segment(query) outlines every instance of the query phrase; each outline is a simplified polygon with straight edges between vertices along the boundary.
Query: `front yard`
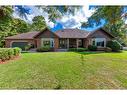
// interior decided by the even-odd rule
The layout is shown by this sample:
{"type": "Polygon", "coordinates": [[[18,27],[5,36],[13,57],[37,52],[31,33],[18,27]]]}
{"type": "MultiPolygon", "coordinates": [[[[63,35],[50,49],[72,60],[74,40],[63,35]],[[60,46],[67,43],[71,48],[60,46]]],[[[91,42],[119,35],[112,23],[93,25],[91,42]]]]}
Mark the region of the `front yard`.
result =
{"type": "Polygon", "coordinates": [[[0,88],[3,89],[126,89],[127,87],[127,52],[125,51],[122,53],[92,53],[86,52],[86,53],[66,52],[58,52],[38,53],[23,53],[21,54],[21,58],[7,62],[6,64],[1,64],[0,67],[0,88]]]}

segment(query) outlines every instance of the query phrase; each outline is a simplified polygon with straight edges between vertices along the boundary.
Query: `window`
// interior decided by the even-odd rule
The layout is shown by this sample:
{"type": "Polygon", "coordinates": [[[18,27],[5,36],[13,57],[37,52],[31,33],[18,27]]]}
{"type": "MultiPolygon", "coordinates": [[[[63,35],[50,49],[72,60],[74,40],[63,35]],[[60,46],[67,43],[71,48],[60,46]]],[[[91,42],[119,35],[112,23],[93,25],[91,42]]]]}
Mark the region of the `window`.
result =
{"type": "Polygon", "coordinates": [[[92,45],[95,45],[95,40],[93,40],[92,45]]]}
{"type": "Polygon", "coordinates": [[[104,39],[106,38],[96,38],[92,40],[92,45],[94,45],[98,47],[105,47],[106,40],[104,39]]]}
{"type": "Polygon", "coordinates": [[[50,46],[50,41],[45,41],[47,40],[43,41],[43,45],[46,46],[50,46]]]}
{"type": "Polygon", "coordinates": [[[42,44],[41,42],[42,46],[43,47],[54,47],[54,39],[48,38],[42,38],[42,44]]]}
{"type": "Polygon", "coordinates": [[[104,47],[104,41],[100,41],[96,43],[98,47],[99,46],[104,47]]]}
{"type": "Polygon", "coordinates": [[[50,40],[50,47],[54,47],[54,40],[50,40]]]}

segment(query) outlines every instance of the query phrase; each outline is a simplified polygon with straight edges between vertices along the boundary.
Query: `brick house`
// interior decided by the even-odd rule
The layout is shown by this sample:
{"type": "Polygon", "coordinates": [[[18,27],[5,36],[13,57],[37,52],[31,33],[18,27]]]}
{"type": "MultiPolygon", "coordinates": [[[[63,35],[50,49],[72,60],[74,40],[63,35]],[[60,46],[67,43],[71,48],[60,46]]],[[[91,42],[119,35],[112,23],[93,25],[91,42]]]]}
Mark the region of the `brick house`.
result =
{"type": "Polygon", "coordinates": [[[10,47],[19,47],[24,48],[26,45],[31,44],[35,47],[34,48],[42,47],[48,45],[53,48],[56,49],[66,49],[71,48],[88,47],[88,45],[96,45],[98,49],[101,48],[99,49],[103,48],[102,49],[106,47],[106,43],[114,38],[110,33],[105,31],[104,29],[100,28],[94,31],[90,32],[88,32],[83,30],[77,29],[65,29],[54,32],[52,32],[48,29],[43,30],[45,31],[39,32],[29,32],[20,34],[13,36],[7,37],[5,40],[5,47],[9,48],[10,47]]]}

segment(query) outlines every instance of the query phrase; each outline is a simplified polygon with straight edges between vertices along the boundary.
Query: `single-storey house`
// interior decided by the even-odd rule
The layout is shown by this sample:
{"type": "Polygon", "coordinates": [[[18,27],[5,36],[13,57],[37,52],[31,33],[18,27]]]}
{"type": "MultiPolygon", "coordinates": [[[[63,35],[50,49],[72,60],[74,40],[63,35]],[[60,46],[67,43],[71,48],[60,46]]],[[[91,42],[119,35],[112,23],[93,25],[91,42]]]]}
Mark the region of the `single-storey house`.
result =
{"type": "Polygon", "coordinates": [[[96,45],[98,49],[99,48],[104,48],[106,47],[106,43],[114,38],[114,36],[110,34],[110,33],[106,31],[102,28],[100,28],[96,30],[91,32],[86,31],[78,29],[65,29],[54,32],[53,32],[48,29],[43,30],[45,31],[37,32],[29,32],[20,34],[13,36],[8,37],[5,39],[5,43],[7,48],[12,47],[20,47],[22,48],[29,44],[31,44],[35,47],[34,48],[42,47],[48,45],[52,48],[57,49],[66,49],[71,48],[88,47],[88,45],[96,45]]]}

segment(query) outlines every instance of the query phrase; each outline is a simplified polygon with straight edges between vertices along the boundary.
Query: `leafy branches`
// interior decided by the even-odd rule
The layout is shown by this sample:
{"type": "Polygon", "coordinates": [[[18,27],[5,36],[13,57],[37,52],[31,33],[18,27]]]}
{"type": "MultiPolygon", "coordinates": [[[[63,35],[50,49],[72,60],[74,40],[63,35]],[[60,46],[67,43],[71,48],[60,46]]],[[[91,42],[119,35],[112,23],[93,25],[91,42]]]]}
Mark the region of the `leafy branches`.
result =
{"type": "Polygon", "coordinates": [[[45,20],[43,16],[36,16],[31,20],[33,21],[32,25],[31,29],[32,27],[32,30],[37,31],[41,31],[47,27],[45,20]]]}

